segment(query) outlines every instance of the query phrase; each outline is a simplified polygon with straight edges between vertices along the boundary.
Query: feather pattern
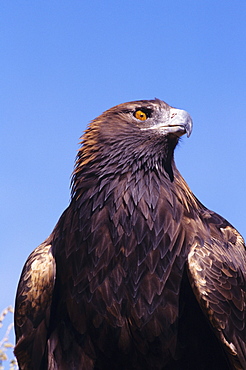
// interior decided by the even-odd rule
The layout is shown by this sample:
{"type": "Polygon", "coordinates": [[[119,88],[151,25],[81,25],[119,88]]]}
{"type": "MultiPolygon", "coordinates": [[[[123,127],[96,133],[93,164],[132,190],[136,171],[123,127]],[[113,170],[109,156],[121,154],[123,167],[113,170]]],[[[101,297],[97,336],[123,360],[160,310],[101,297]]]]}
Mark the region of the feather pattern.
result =
{"type": "Polygon", "coordinates": [[[31,254],[24,267],[19,284],[16,300],[15,321],[17,343],[15,351],[21,369],[135,369],[219,369],[242,369],[246,368],[245,355],[245,299],[246,259],[244,241],[238,232],[222,217],[206,209],[195,197],[176,168],[173,158],[173,152],[181,135],[191,130],[191,120],[187,113],[178,110],[174,123],[168,104],[157,99],[122,104],[105,112],[91,123],[82,138],[82,145],[78,153],[72,180],[72,196],[70,205],[63,213],[50,237],[31,254]],[[138,110],[145,112],[146,121],[139,121],[134,113],[138,110]]]}

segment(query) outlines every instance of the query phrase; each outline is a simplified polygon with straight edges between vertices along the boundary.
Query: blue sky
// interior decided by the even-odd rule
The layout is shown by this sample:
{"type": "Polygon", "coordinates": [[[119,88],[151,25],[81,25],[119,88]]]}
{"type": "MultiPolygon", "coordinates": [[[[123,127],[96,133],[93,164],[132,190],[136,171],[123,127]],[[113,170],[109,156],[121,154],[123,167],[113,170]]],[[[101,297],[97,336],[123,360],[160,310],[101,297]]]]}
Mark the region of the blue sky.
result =
{"type": "Polygon", "coordinates": [[[0,42],[1,51],[0,66],[1,87],[0,92],[1,177],[0,192],[1,205],[0,212],[1,231],[0,310],[13,303],[18,279],[23,265],[29,253],[49,235],[63,210],[68,206],[70,195],[69,183],[79,139],[89,121],[111,106],[127,101],[158,97],[173,106],[187,110],[193,118],[194,129],[190,139],[183,138],[176,152],[176,164],[196,196],[209,208],[224,216],[246,237],[246,226],[244,212],[246,205],[245,137],[246,131],[245,101],[246,97],[246,51],[245,34],[246,0],[222,1],[201,0],[171,1],[158,0],[116,1],[13,0],[1,3],[0,42]]]}

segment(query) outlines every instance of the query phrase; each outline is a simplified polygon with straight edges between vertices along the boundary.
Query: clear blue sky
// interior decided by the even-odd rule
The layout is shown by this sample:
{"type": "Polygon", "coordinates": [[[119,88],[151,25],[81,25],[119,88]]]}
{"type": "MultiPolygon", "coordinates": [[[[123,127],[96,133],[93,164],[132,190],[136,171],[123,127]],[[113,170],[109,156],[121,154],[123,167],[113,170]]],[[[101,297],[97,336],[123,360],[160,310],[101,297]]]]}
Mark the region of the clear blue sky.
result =
{"type": "Polygon", "coordinates": [[[0,222],[1,226],[0,310],[13,302],[17,283],[23,265],[29,253],[49,235],[63,210],[68,206],[70,194],[69,185],[79,138],[89,121],[111,106],[127,101],[157,97],[176,107],[185,109],[193,116],[194,129],[190,139],[184,138],[176,151],[177,166],[195,194],[206,206],[227,218],[246,237],[246,225],[244,213],[246,207],[246,172],[245,167],[246,149],[245,145],[246,125],[245,103],[246,97],[246,0],[198,0],[116,1],[13,0],[1,2],[0,41],[1,54],[0,63],[0,81],[1,192],[0,222]]]}

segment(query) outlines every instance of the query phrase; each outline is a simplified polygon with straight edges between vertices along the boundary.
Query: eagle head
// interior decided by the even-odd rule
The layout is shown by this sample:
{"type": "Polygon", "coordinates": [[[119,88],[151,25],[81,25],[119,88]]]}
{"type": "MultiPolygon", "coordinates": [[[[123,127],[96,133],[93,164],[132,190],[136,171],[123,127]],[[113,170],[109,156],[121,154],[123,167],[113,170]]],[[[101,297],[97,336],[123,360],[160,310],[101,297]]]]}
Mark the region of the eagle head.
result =
{"type": "Polygon", "coordinates": [[[186,111],[174,108],[159,99],[152,100],[143,100],[124,103],[116,106],[104,112],[98,117],[92,121],[82,138],[82,145],[78,153],[76,165],[73,179],[77,182],[77,176],[85,167],[88,175],[89,168],[97,168],[98,171],[97,176],[103,176],[108,175],[113,172],[123,173],[136,167],[141,168],[145,166],[146,170],[156,168],[164,168],[171,181],[173,181],[173,152],[181,136],[185,134],[189,137],[192,130],[192,120],[190,116],[186,111]]]}

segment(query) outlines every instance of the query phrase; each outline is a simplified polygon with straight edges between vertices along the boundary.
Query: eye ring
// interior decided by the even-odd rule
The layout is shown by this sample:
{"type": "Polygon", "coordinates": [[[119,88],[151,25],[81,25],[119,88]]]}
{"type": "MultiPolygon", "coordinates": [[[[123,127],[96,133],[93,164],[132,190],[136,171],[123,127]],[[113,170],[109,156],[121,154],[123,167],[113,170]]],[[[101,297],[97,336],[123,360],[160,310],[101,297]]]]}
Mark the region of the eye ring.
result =
{"type": "Polygon", "coordinates": [[[148,118],[146,113],[141,110],[138,110],[134,112],[134,117],[138,119],[139,120],[144,121],[148,118]]]}

